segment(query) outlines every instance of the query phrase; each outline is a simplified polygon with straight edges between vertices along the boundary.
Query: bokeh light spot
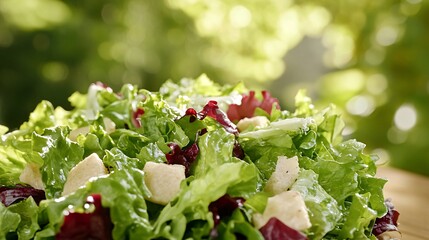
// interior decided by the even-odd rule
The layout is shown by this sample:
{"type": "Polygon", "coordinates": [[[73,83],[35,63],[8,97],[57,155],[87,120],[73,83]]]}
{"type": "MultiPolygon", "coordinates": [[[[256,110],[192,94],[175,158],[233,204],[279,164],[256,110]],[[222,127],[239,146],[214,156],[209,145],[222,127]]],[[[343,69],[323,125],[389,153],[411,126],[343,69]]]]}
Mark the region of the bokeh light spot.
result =
{"type": "Polygon", "coordinates": [[[367,84],[366,87],[368,92],[375,95],[379,95],[385,92],[388,86],[388,82],[385,76],[381,74],[376,74],[369,76],[369,77],[366,84],[367,84]]]}
{"type": "Polygon", "coordinates": [[[366,116],[370,115],[374,110],[375,108],[375,103],[374,99],[370,96],[359,95],[352,98],[347,102],[346,107],[347,111],[353,115],[366,116]]]}
{"type": "Polygon", "coordinates": [[[58,62],[49,62],[43,66],[42,71],[43,76],[48,80],[54,82],[58,82],[66,79],[69,70],[67,66],[65,64],[58,62]]]}
{"type": "Polygon", "coordinates": [[[342,68],[352,59],[353,53],[355,47],[353,37],[355,36],[351,30],[344,27],[337,26],[333,26],[328,29],[323,36],[323,43],[328,49],[324,56],[324,61],[327,67],[342,68]]]}
{"type": "Polygon", "coordinates": [[[306,6],[308,7],[304,8],[303,13],[307,15],[305,21],[305,25],[302,26],[302,29],[306,34],[316,36],[321,33],[324,28],[331,22],[332,17],[330,13],[326,8],[318,6],[306,6]]]}
{"type": "Polygon", "coordinates": [[[373,47],[369,49],[365,52],[365,61],[370,64],[374,66],[376,66],[380,64],[384,61],[385,57],[385,50],[379,46],[377,47],[373,47]]]}
{"type": "Polygon", "coordinates": [[[388,164],[390,161],[390,156],[389,152],[385,149],[381,148],[377,148],[373,150],[372,149],[372,154],[378,156],[378,160],[376,162],[377,165],[381,165],[388,164]]]}
{"type": "Polygon", "coordinates": [[[331,98],[335,97],[338,102],[346,102],[351,98],[359,94],[365,87],[366,80],[366,76],[361,70],[357,69],[350,69],[339,72],[335,72],[327,75],[322,79],[321,86],[323,90],[323,95],[331,98]]]}
{"type": "Polygon", "coordinates": [[[407,132],[402,131],[395,127],[393,127],[389,129],[387,133],[387,137],[390,142],[394,144],[401,144],[405,142],[406,142],[408,135],[407,137],[407,132]]]}
{"type": "Polygon", "coordinates": [[[32,30],[43,29],[54,25],[61,24],[71,16],[71,12],[69,8],[66,4],[61,1],[53,0],[39,0],[35,1],[31,0],[23,0],[19,1],[11,0],[2,0],[0,3],[0,10],[8,22],[20,28],[27,30],[32,30]]]}
{"type": "Polygon", "coordinates": [[[408,131],[412,129],[415,125],[417,121],[417,112],[415,108],[410,104],[405,104],[401,106],[400,106],[395,113],[394,117],[394,121],[395,125],[399,130],[404,131],[408,131]]]}
{"type": "Polygon", "coordinates": [[[423,1],[419,0],[408,0],[406,1],[412,4],[419,4],[423,1]]]}
{"type": "Polygon", "coordinates": [[[240,5],[236,6],[234,6],[231,10],[229,14],[229,17],[231,25],[236,28],[242,28],[246,27],[251,23],[252,19],[252,15],[250,11],[245,7],[240,5]]]}
{"type": "Polygon", "coordinates": [[[383,46],[388,46],[393,44],[397,41],[398,37],[398,33],[396,29],[390,26],[384,26],[379,29],[376,35],[376,39],[377,43],[383,46]]]}

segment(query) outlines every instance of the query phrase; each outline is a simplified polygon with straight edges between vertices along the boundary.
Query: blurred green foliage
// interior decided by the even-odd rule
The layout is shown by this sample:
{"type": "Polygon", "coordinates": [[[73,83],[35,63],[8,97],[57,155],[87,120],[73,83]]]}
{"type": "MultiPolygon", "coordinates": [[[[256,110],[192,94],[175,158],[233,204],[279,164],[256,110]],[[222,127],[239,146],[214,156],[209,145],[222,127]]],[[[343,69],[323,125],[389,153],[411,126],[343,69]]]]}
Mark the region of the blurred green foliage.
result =
{"type": "Polygon", "coordinates": [[[84,2],[49,0],[0,0],[0,124],[15,128],[25,121],[38,102],[45,98],[55,105],[68,106],[67,97],[74,91],[85,92],[90,82],[101,81],[117,89],[124,83],[132,83],[155,91],[166,79],[178,80],[183,77],[196,77],[205,72],[211,79],[223,83],[244,81],[249,88],[269,89],[280,98],[283,106],[289,108],[297,88],[306,88],[319,107],[335,102],[347,122],[345,137],[358,139],[368,144],[368,150],[378,154],[382,160],[389,160],[392,165],[420,173],[429,175],[429,124],[429,62],[429,2],[420,0],[341,1],[245,0],[240,1],[210,0],[180,0],[142,1],[134,0],[88,1],[84,2]]]}

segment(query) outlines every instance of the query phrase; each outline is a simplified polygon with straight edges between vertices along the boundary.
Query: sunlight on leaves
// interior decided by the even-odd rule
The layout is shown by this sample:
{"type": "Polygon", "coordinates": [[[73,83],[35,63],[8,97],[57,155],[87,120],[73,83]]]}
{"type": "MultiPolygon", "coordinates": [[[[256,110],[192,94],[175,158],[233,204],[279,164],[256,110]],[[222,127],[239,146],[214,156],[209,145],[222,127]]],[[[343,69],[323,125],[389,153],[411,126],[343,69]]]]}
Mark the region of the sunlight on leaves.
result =
{"type": "Polygon", "coordinates": [[[42,29],[54,26],[62,23],[68,19],[71,14],[69,7],[64,3],[60,1],[54,0],[23,0],[19,1],[11,0],[2,0],[0,3],[0,10],[4,15],[8,22],[15,25],[20,28],[28,30],[33,30],[42,29]]]}

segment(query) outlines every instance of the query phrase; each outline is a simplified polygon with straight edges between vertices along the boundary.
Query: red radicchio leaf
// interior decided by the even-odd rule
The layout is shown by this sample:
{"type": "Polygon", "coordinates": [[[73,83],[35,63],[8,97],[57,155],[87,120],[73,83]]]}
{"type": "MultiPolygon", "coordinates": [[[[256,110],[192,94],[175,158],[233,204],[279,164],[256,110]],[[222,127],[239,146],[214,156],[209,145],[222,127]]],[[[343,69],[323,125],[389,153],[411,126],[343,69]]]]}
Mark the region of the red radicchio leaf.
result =
{"type": "Polygon", "coordinates": [[[262,109],[270,115],[272,110],[273,105],[278,109],[280,109],[279,101],[277,98],[273,98],[268,91],[261,91],[263,97],[262,102],[258,100],[255,96],[255,92],[250,90],[249,95],[243,95],[240,105],[234,104],[230,105],[227,111],[227,116],[231,121],[236,122],[244,118],[249,118],[254,116],[255,111],[258,107],[262,109]]]}
{"type": "Polygon", "coordinates": [[[212,212],[215,227],[211,230],[210,234],[211,238],[217,238],[218,234],[217,230],[217,226],[220,222],[222,218],[226,217],[231,216],[234,210],[238,208],[243,206],[245,199],[241,197],[232,197],[228,194],[226,194],[221,197],[215,201],[210,203],[209,206],[209,211],[212,212]]]}
{"type": "Polygon", "coordinates": [[[110,92],[113,92],[112,88],[106,84],[100,81],[96,81],[98,82],[94,82],[96,83],[94,84],[105,89],[110,92]]]}
{"type": "Polygon", "coordinates": [[[198,114],[198,115],[201,120],[208,116],[214,119],[218,122],[224,127],[226,131],[233,134],[237,134],[239,132],[238,131],[235,125],[231,121],[225,113],[218,108],[217,102],[212,100],[208,102],[198,114]]]}
{"type": "Polygon", "coordinates": [[[186,110],[185,115],[186,116],[190,116],[189,122],[190,120],[191,124],[193,122],[197,119],[197,113],[195,109],[191,108],[190,108],[186,110]]]}
{"type": "Polygon", "coordinates": [[[122,99],[123,98],[122,94],[117,92],[113,92],[113,89],[108,85],[107,84],[100,81],[98,81],[94,83],[95,85],[100,87],[103,88],[109,92],[114,93],[114,94],[118,99],[122,99]]]}
{"type": "Polygon", "coordinates": [[[38,205],[41,200],[46,199],[44,191],[30,187],[19,185],[18,185],[14,187],[0,187],[0,200],[6,207],[26,199],[31,196],[35,201],[38,205]]]}
{"type": "Polygon", "coordinates": [[[64,240],[79,239],[84,239],[107,240],[112,239],[112,235],[113,225],[110,218],[110,212],[108,208],[103,208],[101,204],[101,196],[98,194],[94,194],[87,197],[86,204],[92,205],[95,211],[86,213],[68,212],[65,216],[63,225],[61,227],[60,232],[56,234],[56,239],[64,240]]]}
{"type": "Polygon", "coordinates": [[[170,164],[179,164],[184,166],[185,168],[185,176],[189,176],[190,172],[190,168],[191,164],[195,161],[199,152],[199,149],[196,143],[195,143],[188,147],[184,149],[181,149],[179,145],[175,143],[171,143],[167,145],[173,150],[171,152],[166,154],[167,163],[170,164]]]}
{"type": "Polygon", "coordinates": [[[276,109],[280,109],[279,100],[276,98],[272,97],[270,93],[267,91],[262,91],[262,95],[263,99],[259,107],[264,110],[269,114],[271,114],[272,109],[273,105],[274,105],[276,109]]]}
{"type": "Polygon", "coordinates": [[[141,117],[144,113],[145,112],[143,108],[137,108],[137,110],[133,112],[133,115],[131,120],[133,124],[136,128],[140,128],[141,127],[141,123],[140,119],[141,117]]]}
{"type": "Polygon", "coordinates": [[[233,156],[242,160],[245,158],[245,154],[243,149],[237,140],[235,140],[233,150],[233,156]]]}
{"type": "MultiPolygon", "coordinates": [[[[212,112],[215,112],[217,108],[217,105],[214,105],[213,101],[207,104],[203,110],[199,113],[197,113],[195,109],[191,108],[187,109],[185,115],[186,116],[190,116],[189,120],[191,123],[198,119],[201,120],[208,116],[212,117],[212,115],[208,115],[208,113],[212,114],[212,112]],[[213,108],[213,106],[214,106],[215,110],[210,110],[207,108],[213,108]]],[[[241,146],[237,140],[235,140],[232,154],[233,156],[243,160],[245,156],[244,151],[241,146]]],[[[234,129],[231,131],[235,132],[237,131],[236,126],[227,119],[228,125],[227,127],[223,126],[227,129],[234,129]]],[[[199,130],[199,135],[203,135],[207,132],[206,128],[199,130]]],[[[221,112],[221,118],[225,117],[225,113],[221,112]]],[[[216,115],[212,118],[216,119],[216,115]]]]}
{"type": "MultiPolygon", "coordinates": [[[[218,108],[217,102],[212,100],[207,103],[200,112],[197,113],[195,109],[191,108],[187,109],[185,115],[186,116],[190,116],[189,122],[190,120],[191,124],[193,122],[197,119],[202,120],[206,117],[210,117],[215,120],[224,127],[226,131],[233,134],[237,134],[239,132],[238,131],[234,123],[231,122],[228,117],[223,111],[218,108]]],[[[201,129],[200,135],[203,135],[206,131],[206,129],[201,129]]]]}
{"type": "Polygon", "coordinates": [[[276,240],[280,239],[285,240],[308,240],[308,238],[302,233],[292,228],[291,228],[279,220],[277,218],[273,217],[262,227],[258,230],[263,234],[265,240],[276,240]]]}
{"type": "Polygon", "coordinates": [[[388,209],[387,213],[382,217],[381,218],[377,218],[375,223],[373,227],[372,233],[376,236],[388,231],[398,231],[398,227],[397,229],[398,224],[399,212],[395,210],[393,205],[390,200],[391,199],[386,199],[385,203],[388,209]]]}

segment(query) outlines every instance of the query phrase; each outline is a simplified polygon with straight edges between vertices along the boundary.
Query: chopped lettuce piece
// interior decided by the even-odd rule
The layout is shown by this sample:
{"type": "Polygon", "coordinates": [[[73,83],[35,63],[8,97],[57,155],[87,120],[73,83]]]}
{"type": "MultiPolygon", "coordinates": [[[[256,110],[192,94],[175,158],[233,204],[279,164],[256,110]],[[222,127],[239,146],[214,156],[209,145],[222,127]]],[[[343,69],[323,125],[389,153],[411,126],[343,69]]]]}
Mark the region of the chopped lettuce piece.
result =
{"type": "Polygon", "coordinates": [[[205,228],[211,229],[214,225],[212,215],[208,210],[209,204],[227,193],[233,196],[249,196],[257,186],[256,168],[244,162],[238,162],[234,163],[225,163],[216,168],[212,168],[207,171],[205,175],[196,178],[188,184],[182,186],[182,190],[176,200],[167,205],[161,212],[157,220],[154,225],[157,236],[172,239],[182,239],[185,233],[186,223],[193,221],[202,221],[205,228]],[[176,223],[173,225],[169,225],[170,220],[176,223]],[[182,217],[185,221],[179,221],[182,217]]]}
{"type": "Polygon", "coordinates": [[[10,146],[4,145],[0,145],[0,186],[12,186],[20,183],[19,177],[24,168],[26,164],[26,161],[24,157],[24,153],[10,146]]]}
{"type": "Polygon", "coordinates": [[[7,208],[2,204],[0,204],[0,239],[6,239],[7,236],[14,233],[18,227],[21,220],[21,218],[19,214],[11,211],[11,210],[7,208]]]}
{"type": "Polygon", "coordinates": [[[53,198],[60,197],[69,171],[82,160],[84,151],[78,144],[71,141],[67,137],[69,129],[65,127],[58,127],[54,128],[49,128],[45,129],[43,134],[41,135],[34,133],[32,137],[33,147],[34,152],[33,157],[39,159],[33,161],[42,161],[43,163],[40,169],[45,187],[46,197],[49,198],[53,198]]]}
{"type": "Polygon", "coordinates": [[[18,239],[24,239],[22,240],[32,239],[37,231],[41,228],[38,223],[38,218],[39,210],[37,205],[33,198],[29,197],[27,199],[13,205],[8,208],[11,212],[19,214],[20,218],[20,221],[16,231],[17,233],[18,239]]]}
{"type": "Polygon", "coordinates": [[[311,224],[313,224],[306,234],[313,239],[320,239],[327,233],[334,229],[342,215],[341,209],[335,199],[326,192],[318,182],[318,175],[311,170],[303,170],[300,174],[297,180],[291,189],[300,192],[308,209],[311,224]]]}

